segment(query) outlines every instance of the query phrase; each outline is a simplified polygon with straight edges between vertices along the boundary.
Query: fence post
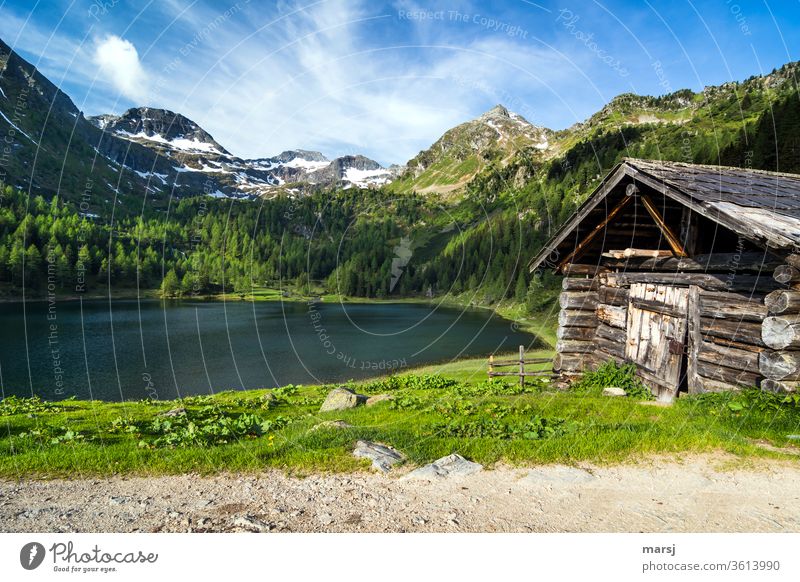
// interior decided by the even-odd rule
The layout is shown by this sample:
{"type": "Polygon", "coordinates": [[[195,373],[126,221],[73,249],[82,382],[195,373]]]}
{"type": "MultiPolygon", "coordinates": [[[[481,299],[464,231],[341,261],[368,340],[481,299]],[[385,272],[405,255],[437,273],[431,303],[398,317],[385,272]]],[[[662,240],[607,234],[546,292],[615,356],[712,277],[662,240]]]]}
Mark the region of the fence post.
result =
{"type": "Polygon", "coordinates": [[[524,389],[525,382],[524,367],[524,346],[520,344],[519,349],[519,365],[520,381],[520,385],[521,389],[524,389]]]}
{"type": "Polygon", "coordinates": [[[494,358],[493,354],[490,354],[489,358],[488,367],[488,375],[490,379],[493,377],[494,366],[493,361],[494,363],[494,358]]]}

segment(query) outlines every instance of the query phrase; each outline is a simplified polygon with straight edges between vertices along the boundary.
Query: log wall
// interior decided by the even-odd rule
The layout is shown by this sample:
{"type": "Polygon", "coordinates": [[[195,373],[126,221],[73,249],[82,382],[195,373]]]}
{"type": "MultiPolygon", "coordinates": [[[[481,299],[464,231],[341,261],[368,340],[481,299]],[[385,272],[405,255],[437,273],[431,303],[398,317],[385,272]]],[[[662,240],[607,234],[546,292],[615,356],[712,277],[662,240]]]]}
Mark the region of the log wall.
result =
{"type": "Polygon", "coordinates": [[[789,255],[786,259],[786,264],[775,268],[774,279],[778,282],[786,284],[790,288],[773,291],[765,297],[764,303],[768,313],[762,324],[762,340],[767,348],[759,353],[759,373],[765,378],[761,385],[763,390],[779,393],[792,393],[800,390],[800,283],[800,255],[789,255]]]}
{"type": "Polygon", "coordinates": [[[589,369],[595,368],[599,361],[596,355],[595,335],[599,323],[596,312],[599,300],[597,289],[599,282],[593,273],[585,269],[581,277],[580,269],[572,269],[567,271],[575,275],[563,278],[562,291],[559,300],[561,310],[559,314],[559,325],[557,333],[556,355],[552,369],[568,379],[589,369]]]}
{"type": "Polygon", "coordinates": [[[800,283],[793,269],[800,269],[800,255],[775,268],[775,276],[734,273],[629,271],[617,273],[602,267],[567,269],[568,276],[563,280],[560,307],[557,353],[553,369],[568,377],[596,367],[606,360],[625,361],[626,332],[630,284],[635,283],[663,284],[689,288],[688,337],[686,344],[686,371],[688,392],[725,391],[757,386],[774,392],[791,392],[800,389],[800,283]]]}

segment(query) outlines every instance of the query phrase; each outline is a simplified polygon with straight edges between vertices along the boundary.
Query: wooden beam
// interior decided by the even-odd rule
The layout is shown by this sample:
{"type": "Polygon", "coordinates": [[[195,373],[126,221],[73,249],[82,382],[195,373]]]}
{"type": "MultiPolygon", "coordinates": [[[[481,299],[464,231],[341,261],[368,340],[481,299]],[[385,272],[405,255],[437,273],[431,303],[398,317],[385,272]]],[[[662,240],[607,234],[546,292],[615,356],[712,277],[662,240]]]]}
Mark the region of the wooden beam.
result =
{"type": "Polygon", "coordinates": [[[566,276],[580,275],[595,276],[599,273],[609,272],[610,269],[602,265],[590,265],[584,264],[570,263],[565,265],[561,268],[562,274],[566,276]]]}
{"type": "Polygon", "coordinates": [[[625,168],[625,163],[619,163],[604,179],[603,181],[575,212],[558,230],[551,240],[550,244],[544,247],[529,263],[529,271],[532,272],[545,262],[549,263],[545,267],[552,267],[558,259],[556,249],[569,235],[600,203],[627,175],[625,168]]]}
{"type": "Polygon", "coordinates": [[[645,208],[659,227],[666,239],[675,255],[679,257],[687,257],[686,251],[681,244],[678,238],[668,226],[648,195],[641,195],[641,199],[645,208]]]}
{"type": "Polygon", "coordinates": [[[596,310],[596,318],[598,321],[610,326],[625,329],[627,322],[627,307],[599,304],[596,310]]]}
{"type": "Polygon", "coordinates": [[[591,354],[595,352],[596,347],[593,341],[573,340],[558,340],[556,346],[556,352],[563,354],[591,354]]]}
{"type": "Polygon", "coordinates": [[[770,276],[728,275],[722,274],[716,275],[708,273],[638,272],[603,273],[599,275],[601,284],[610,287],[628,287],[632,284],[639,283],[645,283],[675,286],[685,286],[694,285],[713,291],[721,291],[768,292],[783,287],[770,276]]]}
{"type": "Polygon", "coordinates": [[[636,257],[637,258],[643,257],[648,258],[670,257],[674,255],[671,251],[663,250],[640,249],[634,248],[625,248],[627,249],[615,250],[611,250],[602,254],[602,256],[615,259],[620,259],[636,257]]]}
{"type": "Polygon", "coordinates": [[[749,253],[718,253],[697,255],[691,258],[665,257],[657,257],[645,258],[633,257],[625,259],[606,259],[602,263],[608,267],[616,269],[659,271],[694,271],[698,272],[731,271],[752,271],[763,273],[780,266],[783,262],[779,258],[760,252],[753,252],[749,253]]]}
{"type": "Polygon", "coordinates": [[[735,294],[729,293],[722,293],[706,292],[699,295],[700,314],[704,317],[737,321],[747,321],[762,322],[768,315],[767,306],[760,302],[743,300],[735,294]]]}
{"type": "Polygon", "coordinates": [[[800,351],[765,351],[758,354],[760,373],[766,377],[773,380],[800,381],[800,351]]]}
{"type": "Polygon", "coordinates": [[[776,268],[773,275],[774,279],[780,283],[792,283],[800,281],[800,269],[787,264],[788,265],[781,265],[776,268]]]}
{"type": "Polygon", "coordinates": [[[566,310],[561,309],[559,313],[558,320],[560,326],[567,327],[596,327],[598,323],[598,317],[594,311],[566,310]]]}
{"type": "Polygon", "coordinates": [[[565,265],[572,262],[573,259],[579,257],[585,250],[588,245],[609,223],[624,207],[628,205],[633,197],[625,196],[608,214],[605,219],[598,224],[594,228],[576,247],[567,257],[560,262],[557,269],[559,270],[565,265]]]}
{"type": "Polygon", "coordinates": [[[762,331],[762,337],[765,344],[769,347],[777,350],[790,349],[796,349],[800,348],[800,315],[791,315],[789,316],[777,316],[767,317],[764,321],[762,331]]]}
{"type": "Polygon", "coordinates": [[[790,290],[776,290],[767,295],[764,301],[766,307],[771,315],[775,315],[796,313],[800,313],[800,291],[790,290]]]}
{"type": "Polygon", "coordinates": [[[597,308],[598,302],[598,293],[594,291],[563,291],[559,297],[559,306],[563,309],[589,310],[593,311],[597,308]]]}
{"type": "Polygon", "coordinates": [[[689,287],[687,315],[687,334],[688,338],[687,361],[687,387],[690,394],[698,393],[703,391],[703,387],[699,377],[698,368],[698,358],[700,346],[703,344],[700,326],[700,288],[693,285],[689,287]]]}
{"type": "Polygon", "coordinates": [[[596,278],[573,278],[565,277],[562,281],[562,289],[565,291],[591,291],[596,290],[599,286],[599,280],[596,278]]]}
{"type": "Polygon", "coordinates": [[[579,340],[590,341],[594,339],[596,330],[592,327],[567,327],[559,326],[557,330],[557,340],[579,340]]]}

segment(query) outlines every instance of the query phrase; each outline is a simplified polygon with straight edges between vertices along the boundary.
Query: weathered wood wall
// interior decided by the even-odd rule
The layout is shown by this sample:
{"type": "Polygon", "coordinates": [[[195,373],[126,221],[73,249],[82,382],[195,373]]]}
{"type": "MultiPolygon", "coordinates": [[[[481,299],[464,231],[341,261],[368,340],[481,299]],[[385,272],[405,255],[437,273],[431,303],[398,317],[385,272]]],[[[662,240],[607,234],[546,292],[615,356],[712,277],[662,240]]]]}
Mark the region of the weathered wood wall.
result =
{"type": "MultiPolygon", "coordinates": [[[[776,392],[791,392],[800,389],[800,256],[793,255],[782,264],[769,263],[775,276],[747,274],[735,271],[725,273],[642,271],[612,272],[614,256],[600,266],[567,265],[565,271],[572,274],[563,280],[560,307],[557,353],[553,369],[570,378],[607,360],[626,363],[626,330],[631,284],[648,283],[689,288],[688,333],[686,344],[686,371],[688,392],[724,391],[756,386],[776,392]]],[[[693,271],[694,263],[657,257],[639,262],[644,267],[665,266],[693,271]]],[[[709,265],[732,265],[729,257],[708,256],[694,262],[709,265]]],[[[745,267],[752,270],[748,255],[745,267]]]]}
{"type": "Polygon", "coordinates": [[[768,315],[762,322],[762,340],[768,349],[763,350],[759,355],[758,365],[760,374],[765,377],[761,385],[764,390],[780,393],[790,393],[800,391],[800,255],[793,254],[786,257],[786,264],[775,268],[773,279],[788,286],[788,288],[774,291],[766,296],[764,302],[768,315]]]}
{"type": "Polygon", "coordinates": [[[596,269],[584,268],[577,264],[567,271],[576,275],[564,277],[562,284],[562,292],[559,298],[560,309],[557,336],[556,354],[552,368],[568,381],[572,377],[596,366],[598,360],[595,354],[596,346],[594,341],[598,324],[596,312],[598,303],[597,280],[593,273],[596,269]]]}

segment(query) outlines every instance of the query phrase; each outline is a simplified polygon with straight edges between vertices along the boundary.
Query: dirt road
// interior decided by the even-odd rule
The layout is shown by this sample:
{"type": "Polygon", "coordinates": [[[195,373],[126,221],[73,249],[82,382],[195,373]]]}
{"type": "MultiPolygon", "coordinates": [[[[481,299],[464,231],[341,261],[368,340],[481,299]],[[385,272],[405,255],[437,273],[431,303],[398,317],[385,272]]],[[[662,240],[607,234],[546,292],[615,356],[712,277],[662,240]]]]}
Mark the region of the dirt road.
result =
{"type": "Polygon", "coordinates": [[[292,478],[274,470],[258,475],[183,476],[37,481],[0,481],[0,530],[6,532],[173,532],[178,531],[373,532],[800,532],[800,462],[752,461],[745,465],[732,457],[720,454],[667,459],[662,457],[633,464],[602,466],[516,468],[500,467],[464,477],[433,482],[404,480],[401,474],[387,476],[365,473],[292,478]]]}

